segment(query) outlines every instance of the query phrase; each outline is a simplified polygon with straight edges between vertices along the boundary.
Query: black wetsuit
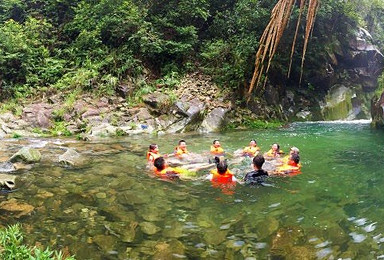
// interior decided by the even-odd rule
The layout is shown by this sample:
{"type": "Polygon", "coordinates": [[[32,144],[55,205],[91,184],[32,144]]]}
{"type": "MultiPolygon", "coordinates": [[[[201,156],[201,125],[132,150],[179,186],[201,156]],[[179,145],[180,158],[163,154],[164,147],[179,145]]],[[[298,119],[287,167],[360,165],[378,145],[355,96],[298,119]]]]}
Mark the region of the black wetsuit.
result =
{"type": "Polygon", "coordinates": [[[263,183],[268,176],[268,175],[267,171],[261,169],[259,170],[253,171],[246,174],[244,178],[245,185],[246,184],[259,184],[263,183]]]}

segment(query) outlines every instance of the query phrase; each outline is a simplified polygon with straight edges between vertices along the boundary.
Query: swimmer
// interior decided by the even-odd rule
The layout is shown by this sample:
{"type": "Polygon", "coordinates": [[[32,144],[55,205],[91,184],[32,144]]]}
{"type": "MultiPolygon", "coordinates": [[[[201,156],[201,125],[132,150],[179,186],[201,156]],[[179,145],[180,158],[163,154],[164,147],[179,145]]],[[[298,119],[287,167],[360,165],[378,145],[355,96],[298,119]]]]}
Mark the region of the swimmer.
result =
{"type": "Polygon", "coordinates": [[[155,175],[163,177],[179,177],[177,176],[181,173],[176,168],[168,167],[163,157],[159,157],[154,160],[154,171],[155,175]]]}
{"type": "Polygon", "coordinates": [[[150,146],[149,144],[149,148],[146,156],[148,162],[153,163],[154,163],[155,159],[156,159],[161,156],[159,153],[159,149],[157,144],[151,144],[150,146]]]}
{"type": "Polygon", "coordinates": [[[236,178],[228,168],[227,161],[223,159],[225,158],[223,157],[215,157],[216,165],[216,169],[211,170],[211,174],[206,178],[210,180],[210,181],[220,183],[222,184],[236,182],[236,178]]]}
{"type": "Polygon", "coordinates": [[[220,143],[219,140],[214,140],[212,144],[210,149],[210,153],[215,156],[221,156],[225,154],[223,153],[225,153],[223,148],[222,148],[220,143]]]}
{"type": "Polygon", "coordinates": [[[285,153],[280,149],[280,148],[279,144],[275,143],[274,143],[269,151],[264,154],[264,155],[267,159],[271,159],[278,158],[283,154],[285,153]]]}
{"type": "Polygon", "coordinates": [[[295,154],[299,155],[299,149],[296,147],[291,147],[289,153],[290,154],[286,156],[282,159],[282,163],[285,164],[287,164],[289,160],[290,160],[292,155],[295,154]]]}
{"type": "Polygon", "coordinates": [[[257,145],[257,143],[255,139],[251,139],[253,140],[250,140],[249,146],[248,146],[243,149],[242,156],[254,157],[255,156],[260,152],[260,148],[257,145]]]}
{"type": "Polygon", "coordinates": [[[175,156],[180,157],[182,157],[182,155],[187,154],[189,153],[187,149],[187,145],[185,140],[180,140],[177,147],[175,147],[175,151],[174,152],[175,156]]]}
{"type": "Polygon", "coordinates": [[[300,159],[299,155],[294,153],[294,154],[291,155],[290,158],[287,163],[277,168],[277,173],[280,174],[297,174],[301,173],[301,168],[300,159]]]}
{"type": "Polygon", "coordinates": [[[264,182],[264,181],[268,176],[269,175],[267,171],[263,170],[262,167],[265,161],[264,157],[262,155],[258,155],[253,158],[252,166],[253,165],[254,170],[246,174],[243,180],[245,184],[249,184],[253,185],[256,184],[260,184],[264,182]]]}

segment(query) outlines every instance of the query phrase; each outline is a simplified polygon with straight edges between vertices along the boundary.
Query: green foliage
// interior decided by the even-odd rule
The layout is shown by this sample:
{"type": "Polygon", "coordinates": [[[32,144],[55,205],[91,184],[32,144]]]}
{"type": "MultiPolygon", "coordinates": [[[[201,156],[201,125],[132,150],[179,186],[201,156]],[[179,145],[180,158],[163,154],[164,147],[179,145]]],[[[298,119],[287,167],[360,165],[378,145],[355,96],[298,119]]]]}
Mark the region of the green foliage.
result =
{"type": "Polygon", "coordinates": [[[12,138],[13,138],[17,139],[23,137],[18,133],[16,132],[12,134],[12,138]]]}
{"type": "MultiPolygon", "coordinates": [[[[255,53],[258,47],[258,41],[270,17],[270,12],[275,2],[262,0],[166,0],[162,1],[148,0],[71,0],[38,1],[8,0],[0,2],[0,101],[10,97],[23,98],[34,95],[42,91],[49,93],[71,90],[87,91],[100,95],[112,95],[120,82],[130,78],[135,79],[144,74],[149,80],[144,84],[137,86],[135,92],[128,100],[133,105],[141,101],[141,95],[153,90],[155,84],[171,88],[177,87],[181,75],[187,70],[196,70],[196,65],[211,76],[222,86],[231,90],[241,89],[248,84],[253,70],[255,53]]],[[[324,64],[327,52],[343,46],[338,46],[338,39],[342,39],[358,25],[365,27],[371,32],[379,45],[384,48],[384,27],[381,22],[384,18],[384,2],[380,0],[355,0],[349,1],[329,0],[322,2],[316,19],[316,23],[306,59],[305,78],[316,78],[314,71],[324,64]]],[[[298,14],[296,6],[286,34],[283,38],[272,66],[271,80],[275,80],[277,84],[284,84],[289,58],[290,46],[289,42],[293,34],[298,14]]],[[[300,71],[300,54],[299,50],[294,56],[292,81],[296,82],[300,71]]],[[[299,39],[297,49],[303,44],[299,39]]]]}
{"type": "Polygon", "coordinates": [[[0,258],[4,260],[23,260],[27,259],[34,260],[60,260],[65,259],[69,260],[73,260],[76,258],[72,257],[64,258],[62,252],[53,251],[48,248],[44,250],[36,247],[29,247],[24,244],[24,240],[20,225],[16,224],[8,227],[4,230],[0,230],[0,258]]]}
{"type": "Polygon", "coordinates": [[[230,123],[225,126],[224,130],[229,130],[239,128],[258,129],[275,129],[283,126],[283,123],[277,120],[266,121],[262,120],[255,119],[247,117],[243,118],[243,119],[241,123],[230,123]]]}
{"type": "Polygon", "coordinates": [[[67,128],[67,123],[62,121],[58,121],[54,122],[54,125],[50,130],[52,136],[72,136],[72,134],[67,128]]]}

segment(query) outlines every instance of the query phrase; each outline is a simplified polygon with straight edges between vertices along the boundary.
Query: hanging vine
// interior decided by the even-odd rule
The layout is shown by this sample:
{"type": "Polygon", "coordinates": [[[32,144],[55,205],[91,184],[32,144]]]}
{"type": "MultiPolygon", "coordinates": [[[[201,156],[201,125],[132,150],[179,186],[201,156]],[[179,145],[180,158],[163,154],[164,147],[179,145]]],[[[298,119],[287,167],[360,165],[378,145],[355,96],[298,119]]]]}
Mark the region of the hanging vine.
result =
{"type": "MultiPolygon", "coordinates": [[[[272,60],[276,52],[279,43],[282,37],[292,13],[296,0],[279,0],[272,10],[270,20],[263,33],[260,39],[260,45],[255,57],[255,69],[248,90],[248,101],[253,90],[256,91],[262,92],[268,79],[267,76],[272,60]],[[265,76],[263,84],[261,84],[263,76],[265,76]]],[[[288,72],[288,78],[291,72],[292,60],[302,15],[307,7],[306,23],[304,39],[304,44],[302,56],[300,82],[301,83],[306,52],[309,38],[313,29],[314,22],[319,5],[319,0],[297,0],[300,1],[299,14],[291,50],[290,61],[288,72]]]]}

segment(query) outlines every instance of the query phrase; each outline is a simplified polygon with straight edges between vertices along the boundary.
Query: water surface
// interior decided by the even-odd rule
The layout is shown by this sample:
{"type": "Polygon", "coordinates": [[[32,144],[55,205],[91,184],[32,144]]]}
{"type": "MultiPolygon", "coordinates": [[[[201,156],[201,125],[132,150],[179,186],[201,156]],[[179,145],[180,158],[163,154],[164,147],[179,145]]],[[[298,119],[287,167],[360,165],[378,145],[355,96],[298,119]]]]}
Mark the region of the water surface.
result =
{"type": "MultiPolygon", "coordinates": [[[[0,194],[0,204],[29,205],[34,207],[33,211],[25,215],[0,209],[0,222],[2,226],[22,222],[26,235],[27,243],[34,245],[41,244],[76,255],[77,259],[225,259],[266,259],[323,259],[370,259],[383,257],[384,227],[384,197],[382,193],[384,178],[382,165],[384,150],[384,135],[382,131],[371,130],[368,122],[296,123],[279,130],[238,131],[221,134],[199,134],[155,136],[138,136],[92,142],[82,142],[65,139],[57,140],[49,139],[3,140],[3,158],[9,155],[26,145],[38,147],[43,155],[43,160],[31,169],[18,172],[19,189],[11,194],[0,194]],[[151,177],[146,170],[144,151],[149,144],[154,142],[159,144],[161,152],[171,152],[180,138],[187,140],[189,150],[196,153],[206,152],[214,139],[219,139],[226,151],[232,152],[247,145],[250,139],[256,139],[263,152],[267,151],[272,143],[278,142],[283,150],[288,151],[290,146],[299,146],[302,162],[302,174],[292,177],[281,177],[269,178],[270,187],[245,187],[237,184],[232,194],[213,187],[203,179],[168,182],[151,177]],[[80,167],[63,167],[54,162],[56,157],[64,152],[66,147],[73,147],[84,156],[88,163],[80,167]]],[[[240,178],[250,169],[249,162],[242,165],[237,173],[240,178]]]]}

